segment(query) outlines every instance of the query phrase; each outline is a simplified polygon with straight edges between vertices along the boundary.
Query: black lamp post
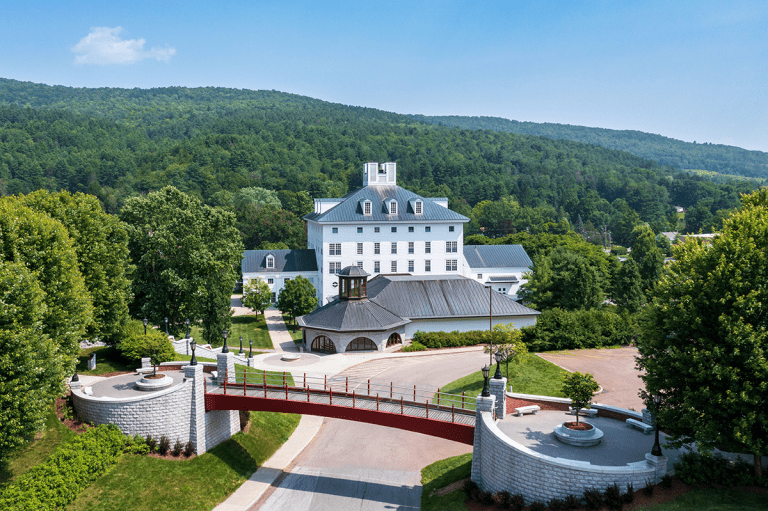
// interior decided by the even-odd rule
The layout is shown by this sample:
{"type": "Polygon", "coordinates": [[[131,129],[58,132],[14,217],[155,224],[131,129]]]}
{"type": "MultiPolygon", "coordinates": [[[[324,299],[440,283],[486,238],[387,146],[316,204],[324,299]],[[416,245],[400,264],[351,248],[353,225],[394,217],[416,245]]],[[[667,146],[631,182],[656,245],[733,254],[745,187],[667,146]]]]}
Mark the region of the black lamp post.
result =
{"type": "Polygon", "coordinates": [[[229,349],[227,343],[228,334],[228,330],[224,330],[223,332],[224,342],[221,353],[228,353],[229,351],[229,349]]]}
{"type": "Polygon", "coordinates": [[[489,290],[489,331],[490,353],[490,363],[492,366],[493,360],[493,340],[492,333],[493,329],[492,310],[492,294],[493,292],[492,285],[485,285],[489,290]]]}
{"type": "Polygon", "coordinates": [[[239,339],[240,343],[239,356],[242,356],[244,353],[242,344],[243,342],[243,336],[240,336],[239,339]]]}
{"type": "Polygon", "coordinates": [[[196,343],[193,339],[189,344],[189,345],[192,350],[192,356],[190,361],[190,365],[195,367],[198,363],[195,356],[196,343]]]}
{"type": "Polygon", "coordinates": [[[167,337],[169,335],[168,324],[169,320],[168,317],[165,317],[164,319],[165,323],[165,328],[167,337]]]}
{"type": "Polygon", "coordinates": [[[79,377],[77,373],[77,362],[76,360],[75,370],[73,375],[71,379],[71,382],[79,382],[79,377]]]}
{"type": "Polygon", "coordinates": [[[143,319],[144,331],[144,335],[146,335],[147,331],[148,319],[146,318],[143,319]]]}
{"type": "Polygon", "coordinates": [[[489,380],[490,369],[488,365],[487,365],[482,368],[482,372],[484,380],[484,387],[481,394],[482,397],[490,397],[489,380]]]}
{"type": "Polygon", "coordinates": [[[657,394],[653,396],[654,405],[654,417],[655,441],[651,451],[651,455],[656,456],[663,456],[662,451],[660,445],[659,438],[659,434],[658,411],[660,406],[661,396],[657,394]]]}
{"type": "Polygon", "coordinates": [[[252,358],[252,346],[253,342],[252,339],[249,339],[249,358],[252,358]]]}
{"type": "Polygon", "coordinates": [[[498,380],[503,378],[500,368],[500,364],[503,359],[504,359],[504,355],[499,351],[497,351],[494,356],[495,356],[496,361],[497,365],[496,370],[493,378],[498,380]]]}
{"type": "Polygon", "coordinates": [[[187,339],[190,338],[190,329],[189,324],[190,326],[190,320],[188,319],[185,320],[186,328],[186,337],[187,339]]]}

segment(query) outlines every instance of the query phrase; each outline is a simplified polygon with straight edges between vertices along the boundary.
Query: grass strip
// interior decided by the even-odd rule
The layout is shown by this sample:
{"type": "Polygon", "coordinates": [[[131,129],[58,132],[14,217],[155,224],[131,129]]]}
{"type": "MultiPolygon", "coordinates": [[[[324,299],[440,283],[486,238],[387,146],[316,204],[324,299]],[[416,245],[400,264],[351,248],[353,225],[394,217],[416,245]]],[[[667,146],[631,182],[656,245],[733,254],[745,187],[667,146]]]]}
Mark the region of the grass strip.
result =
{"type": "Polygon", "coordinates": [[[282,318],[288,330],[288,331],[295,343],[299,341],[303,341],[303,332],[297,328],[295,332],[291,324],[290,316],[282,313],[282,318]]]}
{"type": "MultiPolygon", "coordinates": [[[[232,324],[229,331],[228,342],[230,349],[235,348],[235,351],[239,351],[239,337],[243,336],[243,349],[247,352],[249,346],[248,341],[253,340],[253,348],[262,349],[272,349],[273,347],[264,316],[263,314],[253,315],[236,316],[232,317],[232,324]]],[[[203,328],[198,325],[190,325],[190,335],[199,343],[203,343],[203,328]]],[[[224,345],[221,337],[217,342],[213,343],[213,347],[224,345]]]]}
{"type": "Polygon", "coordinates": [[[434,491],[445,487],[454,482],[470,477],[471,469],[472,454],[468,453],[438,461],[422,469],[422,475],[421,482],[423,486],[421,500],[421,511],[463,511],[467,509],[465,505],[466,495],[461,488],[446,495],[440,496],[430,496],[434,491]]]}

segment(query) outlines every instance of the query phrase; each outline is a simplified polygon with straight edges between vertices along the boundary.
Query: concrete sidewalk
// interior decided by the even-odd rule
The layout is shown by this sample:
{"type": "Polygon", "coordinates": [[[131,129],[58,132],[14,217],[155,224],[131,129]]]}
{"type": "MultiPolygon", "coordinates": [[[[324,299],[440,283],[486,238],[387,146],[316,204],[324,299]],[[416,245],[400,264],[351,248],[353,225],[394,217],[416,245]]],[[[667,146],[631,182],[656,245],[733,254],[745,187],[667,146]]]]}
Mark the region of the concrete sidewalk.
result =
{"type": "Polygon", "coordinates": [[[279,353],[286,352],[297,352],[298,350],[289,332],[287,327],[282,318],[281,312],[273,308],[265,310],[265,319],[275,352],[279,353]]]}

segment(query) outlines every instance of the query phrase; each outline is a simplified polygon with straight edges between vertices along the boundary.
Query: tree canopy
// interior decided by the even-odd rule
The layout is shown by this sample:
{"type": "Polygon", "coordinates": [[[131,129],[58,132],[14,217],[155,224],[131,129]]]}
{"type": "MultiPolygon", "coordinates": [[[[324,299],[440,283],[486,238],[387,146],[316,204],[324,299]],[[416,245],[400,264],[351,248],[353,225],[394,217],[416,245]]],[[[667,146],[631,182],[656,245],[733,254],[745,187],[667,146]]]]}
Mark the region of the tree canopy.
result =
{"type": "Polygon", "coordinates": [[[263,280],[259,278],[253,278],[244,287],[242,301],[243,305],[252,309],[257,312],[263,312],[271,303],[271,292],[268,284],[263,280]]]}
{"type": "Polygon", "coordinates": [[[293,321],[298,317],[310,313],[317,305],[316,290],[306,277],[299,276],[287,282],[278,297],[277,307],[282,312],[288,314],[293,321]]]}
{"type": "Polygon", "coordinates": [[[604,296],[597,270],[583,256],[564,247],[558,247],[548,255],[537,258],[534,264],[533,271],[527,275],[528,281],[522,293],[522,299],[531,303],[532,307],[539,309],[545,309],[559,307],[568,310],[596,308],[604,300],[604,296]]]}

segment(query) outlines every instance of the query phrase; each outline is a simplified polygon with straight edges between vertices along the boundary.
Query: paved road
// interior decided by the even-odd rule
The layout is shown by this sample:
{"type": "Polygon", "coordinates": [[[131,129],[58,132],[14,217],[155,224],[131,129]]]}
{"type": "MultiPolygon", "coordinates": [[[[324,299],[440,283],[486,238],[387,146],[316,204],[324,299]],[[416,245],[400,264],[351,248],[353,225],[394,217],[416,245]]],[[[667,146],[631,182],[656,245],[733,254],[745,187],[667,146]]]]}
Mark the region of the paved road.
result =
{"type": "MultiPolygon", "coordinates": [[[[314,441],[297,457],[287,476],[272,494],[268,494],[251,508],[266,511],[340,511],[348,509],[371,511],[419,509],[421,495],[420,472],[423,467],[443,458],[471,452],[471,446],[390,428],[335,419],[325,419],[324,424],[314,441]]],[[[488,355],[476,352],[393,359],[379,359],[350,368],[340,374],[361,375],[403,382],[441,386],[478,370],[486,363],[488,355]]]]}

